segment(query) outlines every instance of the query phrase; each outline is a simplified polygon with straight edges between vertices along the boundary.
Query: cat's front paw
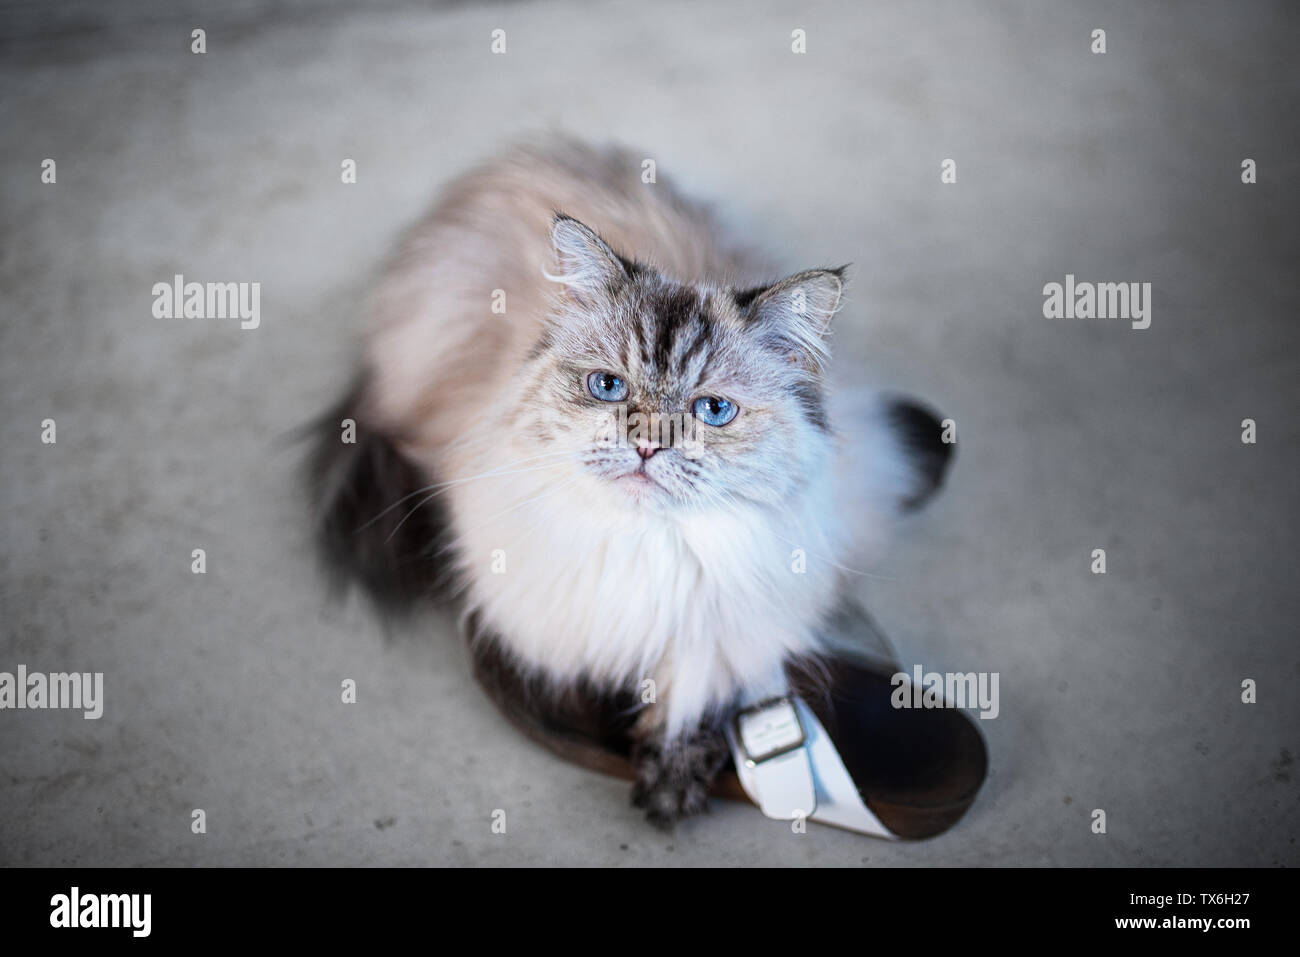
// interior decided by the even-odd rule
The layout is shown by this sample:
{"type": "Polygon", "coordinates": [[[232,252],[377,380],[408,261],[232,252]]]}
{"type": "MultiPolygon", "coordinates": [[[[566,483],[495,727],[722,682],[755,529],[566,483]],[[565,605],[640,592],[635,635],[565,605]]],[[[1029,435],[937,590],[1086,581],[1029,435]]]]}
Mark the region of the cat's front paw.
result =
{"type": "Polygon", "coordinates": [[[645,810],[648,821],[662,829],[670,829],[678,820],[707,810],[707,799],[715,778],[726,762],[729,752],[725,737],[720,730],[701,729],[667,742],[645,742],[636,749],[637,778],[633,788],[632,799],[634,805],[645,810]]]}

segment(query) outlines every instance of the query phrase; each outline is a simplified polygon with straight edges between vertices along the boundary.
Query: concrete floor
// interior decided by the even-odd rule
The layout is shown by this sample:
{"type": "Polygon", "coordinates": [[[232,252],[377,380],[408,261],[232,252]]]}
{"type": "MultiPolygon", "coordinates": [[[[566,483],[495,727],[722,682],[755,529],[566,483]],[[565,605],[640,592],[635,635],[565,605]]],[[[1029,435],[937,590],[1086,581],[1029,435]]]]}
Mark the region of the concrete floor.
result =
{"type": "Polygon", "coordinates": [[[671,0],[588,9],[574,2],[420,8],[388,3],[305,16],[301,3],[236,3],[213,16],[193,2],[0,6],[3,235],[0,244],[0,670],[104,671],[106,710],[99,722],[61,711],[0,711],[0,864],[280,864],[1293,865],[1299,862],[1300,590],[1296,588],[1298,308],[1296,13],[1292,4],[1115,3],[1051,14],[1029,0],[988,5],[903,3],[716,4],[671,0]],[[1000,673],[1001,716],[983,723],[993,768],[981,800],[952,833],[901,847],[814,825],[802,836],[746,807],[727,805],[665,837],[628,805],[626,785],[560,763],[510,730],[471,681],[449,620],[434,615],[388,636],[361,604],[330,605],[311,559],[290,431],[334,399],[351,367],[359,305],[382,255],[445,179],[517,134],[549,125],[631,144],[792,267],[853,261],[854,280],[836,340],[841,374],[922,395],[957,420],[961,447],[948,489],[861,591],[910,666],[1000,673]],[[193,279],[262,282],[262,327],[153,319],[151,286],[180,272],[193,279]],[[1065,278],[1152,283],[1152,325],[1042,318],[1042,286],[1065,278]],[[206,55],[189,53],[191,27],[208,29],[206,55]],[[506,29],[508,55],[489,55],[489,33],[506,29]],[[1107,29],[1107,54],[1089,53],[1092,28],[1107,29]],[[358,161],[358,184],[340,184],[342,159],[358,161]],[[207,575],[191,575],[191,549],[207,550],[207,575]],[[1240,183],[1242,158],[1257,160],[1258,184],[1240,183]],[[1108,574],[1090,573],[1092,549],[1107,549],[1108,574]],[[807,30],[807,55],[789,52],[793,28],[807,30]],[[958,183],[940,184],[942,159],[957,160],[958,183]],[[342,679],[357,680],[358,703],[340,704],[342,679]],[[57,445],[40,443],[42,419],[57,420],[57,445]],[[57,159],[57,184],[40,183],[43,158],[57,159]],[[1244,678],[1258,681],[1258,704],[1240,703],[1244,678]],[[1239,441],[1245,417],[1258,421],[1258,444],[1239,441]],[[206,810],[207,834],[190,833],[193,808],[206,810]],[[493,810],[507,811],[507,834],[491,833],[493,810]],[[1107,833],[1090,832],[1095,808],[1107,811],[1107,833]]]}

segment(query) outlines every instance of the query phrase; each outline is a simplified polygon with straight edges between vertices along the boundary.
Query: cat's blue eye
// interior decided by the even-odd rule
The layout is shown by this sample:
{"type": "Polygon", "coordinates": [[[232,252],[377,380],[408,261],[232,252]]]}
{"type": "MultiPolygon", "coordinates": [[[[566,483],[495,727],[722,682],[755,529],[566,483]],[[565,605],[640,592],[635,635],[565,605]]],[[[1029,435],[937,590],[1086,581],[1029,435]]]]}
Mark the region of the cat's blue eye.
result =
{"type": "Polygon", "coordinates": [[[711,426],[724,426],[733,420],[738,412],[738,408],[728,400],[712,396],[705,396],[695,400],[692,406],[692,412],[698,419],[711,426]]]}
{"type": "Polygon", "coordinates": [[[605,371],[598,371],[590,374],[587,379],[587,386],[592,396],[603,401],[615,402],[625,400],[630,393],[626,382],[615,374],[605,371]]]}

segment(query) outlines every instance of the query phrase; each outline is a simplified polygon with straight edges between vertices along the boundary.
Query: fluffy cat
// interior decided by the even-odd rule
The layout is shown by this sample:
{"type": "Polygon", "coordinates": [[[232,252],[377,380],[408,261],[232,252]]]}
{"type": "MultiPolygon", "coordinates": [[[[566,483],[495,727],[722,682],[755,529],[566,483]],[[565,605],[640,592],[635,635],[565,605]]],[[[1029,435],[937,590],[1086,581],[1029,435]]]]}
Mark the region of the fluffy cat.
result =
{"type": "Polygon", "coordinates": [[[768,266],[723,236],[710,214],[665,183],[644,184],[634,155],[557,139],[520,147],[451,183],[431,213],[413,228],[386,269],[372,305],[359,384],[322,424],[311,466],[319,539],[334,567],[362,583],[385,607],[402,609],[427,596],[449,601],[474,623],[473,641],[488,642],[518,671],[558,694],[580,685],[602,693],[654,691],[635,718],[636,801],[660,825],[703,809],[710,781],[728,757],[719,721],[735,704],[785,693],[787,662],[816,656],[832,638],[826,626],[846,596],[841,572],[879,541],[888,516],[916,506],[938,488],[949,456],[933,415],[908,402],[857,400],[831,406],[827,380],[828,338],[844,285],[844,269],[810,269],[775,282],[768,266]],[[349,416],[359,424],[356,444],[339,442],[339,421],[349,416]],[[644,429],[651,412],[687,430],[644,429]]]}

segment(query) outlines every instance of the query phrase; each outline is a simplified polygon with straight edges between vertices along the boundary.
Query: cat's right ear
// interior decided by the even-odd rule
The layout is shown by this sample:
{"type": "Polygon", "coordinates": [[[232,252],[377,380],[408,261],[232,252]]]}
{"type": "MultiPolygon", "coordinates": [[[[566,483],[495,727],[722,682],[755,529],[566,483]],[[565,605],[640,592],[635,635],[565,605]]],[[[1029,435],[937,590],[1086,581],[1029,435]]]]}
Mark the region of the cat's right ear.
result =
{"type": "Polygon", "coordinates": [[[819,372],[829,357],[828,343],[833,317],[841,303],[847,266],[834,269],[813,269],[796,274],[772,285],[735,293],[736,301],[764,342],[770,347],[787,354],[792,360],[819,372]]]}
{"type": "Polygon", "coordinates": [[[631,264],[622,258],[591,229],[577,220],[558,212],[551,223],[551,241],[555,251],[558,271],[554,274],[543,271],[547,279],[564,285],[567,294],[589,305],[607,296],[630,277],[631,264]]]}

